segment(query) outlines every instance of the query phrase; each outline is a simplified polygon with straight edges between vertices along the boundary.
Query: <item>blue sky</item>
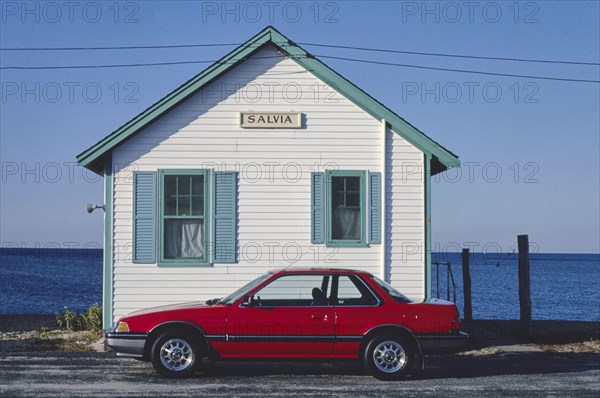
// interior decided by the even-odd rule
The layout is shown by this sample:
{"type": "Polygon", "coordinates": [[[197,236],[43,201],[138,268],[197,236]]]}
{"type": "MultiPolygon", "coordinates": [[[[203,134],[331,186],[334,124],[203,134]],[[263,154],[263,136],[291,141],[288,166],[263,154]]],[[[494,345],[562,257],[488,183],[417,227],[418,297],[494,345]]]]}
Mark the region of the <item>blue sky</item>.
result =
{"type": "MultiPolygon", "coordinates": [[[[433,250],[468,246],[477,251],[512,251],[518,234],[527,233],[539,252],[600,252],[600,84],[540,80],[532,78],[501,77],[386,66],[322,58],[323,61],[461,157],[463,167],[436,178],[433,185],[433,250]]],[[[240,43],[270,24],[296,42],[498,57],[600,62],[600,7],[597,1],[451,2],[391,1],[201,2],[133,1],[119,2],[1,2],[0,47],[76,47],[240,43]]],[[[1,132],[0,239],[4,246],[53,247],[99,247],[102,237],[101,213],[86,214],[85,203],[102,203],[102,179],[76,166],[74,157],[207,66],[198,64],[130,68],[39,70],[1,70],[0,127],[1,132]]],[[[1,66],[87,65],[216,60],[234,47],[207,47],[199,48],[92,51],[1,51],[1,66]]],[[[514,74],[600,80],[600,68],[596,66],[512,62],[355,51],[302,45],[313,54],[357,58],[397,63],[514,74]]]]}

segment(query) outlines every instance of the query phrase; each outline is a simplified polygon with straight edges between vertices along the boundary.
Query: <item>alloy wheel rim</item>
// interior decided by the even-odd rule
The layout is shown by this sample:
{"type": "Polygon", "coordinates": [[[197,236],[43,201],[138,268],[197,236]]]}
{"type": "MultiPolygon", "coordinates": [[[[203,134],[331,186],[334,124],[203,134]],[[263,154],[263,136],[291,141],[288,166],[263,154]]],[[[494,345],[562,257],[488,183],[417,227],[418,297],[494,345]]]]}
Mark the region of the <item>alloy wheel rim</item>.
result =
{"type": "Polygon", "coordinates": [[[398,371],[405,365],[407,358],[406,353],[400,344],[391,340],[380,342],[373,352],[373,358],[375,366],[381,371],[387,373],[393,373],[398,371]]]}
{"type": "Polygon", "coordinates": [[[180,372],[190,367],[192,363],[194,355],[191,346],[185,341],[181,339],[170,339],[161,346],[160,355],[161,363],[168,369],[175,372],[180,372]]]}

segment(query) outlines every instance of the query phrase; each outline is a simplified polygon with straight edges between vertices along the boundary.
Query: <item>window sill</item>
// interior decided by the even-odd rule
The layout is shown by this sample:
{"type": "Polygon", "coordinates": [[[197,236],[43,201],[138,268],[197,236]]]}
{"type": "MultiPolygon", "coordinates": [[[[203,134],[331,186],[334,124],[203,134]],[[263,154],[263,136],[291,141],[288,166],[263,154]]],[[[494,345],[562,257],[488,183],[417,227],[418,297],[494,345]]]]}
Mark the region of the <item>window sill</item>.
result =
{"type": "Polygon", "coordinates": [[[326,247],[369,247],[369,244],[365,242],[349,241],[327,241],[326,243],[326,247]]]}
{"type": "Polygon", "coordinates": [[[173,266],[182,267],[211,267],[212,263],[205,261],[198,261],[166,260],[162,260],[157,263],[158,266],[162,266],[175,267],[173,266]]]}

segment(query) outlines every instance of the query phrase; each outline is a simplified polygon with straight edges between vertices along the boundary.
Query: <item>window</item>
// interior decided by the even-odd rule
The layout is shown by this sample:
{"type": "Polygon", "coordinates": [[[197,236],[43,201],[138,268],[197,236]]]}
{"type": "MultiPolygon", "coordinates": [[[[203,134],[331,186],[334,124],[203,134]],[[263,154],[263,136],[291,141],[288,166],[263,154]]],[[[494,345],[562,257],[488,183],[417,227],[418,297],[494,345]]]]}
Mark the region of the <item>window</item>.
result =
{"type": "Polygon", "coordinates": [[[159,170],[157,171],[136,171],[133,178],[132,245],[132,259],[134,263],[169,265],[207,265],[213,263],[237,263],[237,172],[229,171],[195,170],[159,170]]]}
{"type": "Polygon", "coordinates": [[[341,246],[366,246],[365,231],[365,208],[366,206],[365,171],[331,171],[326,173],[327,193],[327,206],[326,210],[327,218],[327,244],[335,244],[341,246]]]}
{"type": "Polygon", "coordinates": [[[338,281],[337,301],[336,305],[343,306],[353,306],[358,305],[363,306],[372,306],[377,305],[378,301],[377,299],[359,278],[355,276],[340,275],[338,281]]]}
{"type": "Polygon", "coordinates": [[[162,170],[159,175],[160,179],[159,242],[160,264],[203,264],[208,263],[208,237],[209,233],[208,224],[209,219],[208,214],[208,172],[204,170],[162,170]]]}
{"type": "Polygon", "coordinates": [[[315,306],[330,305],[328,300],[331,295],[331,289],[330,276],[326,275],[308,275],[293,275],[283,276],[278,278],[254,294],[254,299],[261,306],[315,306]],[[317,293],[316,289],[320,290],[317,293]]]}
{"type": "Polygon", "coordinates": [[[381,244],[382,238],[382,176],[381,172],[365,171],[342,171],[311,172],[311,244],[325,244],[329,246],[346,246],[363,247],[373,244],[381,244]]]}
{"type": "Polygon", "coordinates": [[[248,293],[251,290],[272,276],[269,272],[249,282],[245,285],[239,289],[227,296],[219,300],[218,303],[227,305],[231,305],[248,293]]]}
{"type": "Polygon", "coordinates": [[[411,302],[411,300],[395,289],[390,285],[384,281],[374,276],[373,275],[373,280],[392,297],[395,301],[402,302],[411,302]]]}

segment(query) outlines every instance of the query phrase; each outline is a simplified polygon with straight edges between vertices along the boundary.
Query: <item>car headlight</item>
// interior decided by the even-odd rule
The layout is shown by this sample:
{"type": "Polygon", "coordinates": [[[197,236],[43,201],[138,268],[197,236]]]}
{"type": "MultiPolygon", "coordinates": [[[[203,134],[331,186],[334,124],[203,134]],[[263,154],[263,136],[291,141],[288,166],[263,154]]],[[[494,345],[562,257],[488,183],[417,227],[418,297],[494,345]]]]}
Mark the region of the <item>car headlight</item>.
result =
{"type": "Polygon", "coordinates": [[[115,329],[115,332],[129,332],[129,327],[127,323],[125,322],[123,322],[119,321],[115,329]]]}

